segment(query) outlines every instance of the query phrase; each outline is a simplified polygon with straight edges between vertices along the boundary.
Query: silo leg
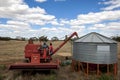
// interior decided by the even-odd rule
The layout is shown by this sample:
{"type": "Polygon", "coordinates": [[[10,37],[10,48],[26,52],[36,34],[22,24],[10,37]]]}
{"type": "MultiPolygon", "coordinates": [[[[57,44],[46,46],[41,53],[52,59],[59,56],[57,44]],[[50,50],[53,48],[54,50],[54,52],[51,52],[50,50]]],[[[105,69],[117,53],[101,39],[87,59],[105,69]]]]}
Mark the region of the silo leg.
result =
{"type": "Polygon", "coordinates": [[[99,64],[97,64],[97,77],[99,77],[99,64]]]}
{"type": "Polygon", "coordinates": [[[76,61],[72,60],[72,66],[71,64],[72,70],[73,71],[75,71],[75,66],[74,68],[75,64],[75,62],[76,61]]]}
{"type": "Polygon", "coordinates": [[[80,71],[80,62],[78,62],[78,71],[80,71]]]}
{"type": "Polygon", "coordinates": [[[87,63],[87,77],[88,79],[89,71],[89,63],[87,63]]]}
{"type": "Polygon", "coordinates": [[[109,64],[107,64],[107,72],[108,76],[110,71],[109,70],[109,64]]]}
{"type": "Polygon", "coordinates": [[[114,76],[117,76],[117,63],[115,63],[114,66],[114,76]]]}

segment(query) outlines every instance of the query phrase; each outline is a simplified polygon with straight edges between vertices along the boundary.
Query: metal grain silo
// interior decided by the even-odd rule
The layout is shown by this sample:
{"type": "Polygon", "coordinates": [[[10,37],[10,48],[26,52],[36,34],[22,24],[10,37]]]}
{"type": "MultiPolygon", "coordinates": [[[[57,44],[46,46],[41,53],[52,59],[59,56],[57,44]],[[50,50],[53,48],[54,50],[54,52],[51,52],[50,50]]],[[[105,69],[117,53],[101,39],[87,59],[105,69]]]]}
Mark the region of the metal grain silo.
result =
{"type": "Polygon", "coordinates": [[[117,42],[109,38],[95,32],[91,32],[93,33],[90,33],[78,39],[73,42],[73,59],[77,61],[89,63],[100,64],[113,64],[117,62],[117,42]]]}

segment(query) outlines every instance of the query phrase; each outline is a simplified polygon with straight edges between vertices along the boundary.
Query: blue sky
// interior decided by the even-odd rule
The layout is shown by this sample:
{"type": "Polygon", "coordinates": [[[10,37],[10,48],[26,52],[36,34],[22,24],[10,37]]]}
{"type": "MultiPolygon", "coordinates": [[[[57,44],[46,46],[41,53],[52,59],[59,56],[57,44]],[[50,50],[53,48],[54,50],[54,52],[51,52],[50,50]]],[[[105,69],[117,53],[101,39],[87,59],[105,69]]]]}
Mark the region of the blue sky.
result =
{"type": "Polygon", "coordinates": [[[93,32],[97,32],[104,35],[109,37],[112,36],[120,35],[120,0],[0,0],[0,36],[8,37],[12,37],[14,38],[19,36],[24,37],[30,38],[31,37],[38,37],[44,35],[49,37],[47,38],[51,38],[55,36],[56,36],[60,38],[64,36],[65,35],[70,34],[75,31],[80,35],[78,36],[82,36],[88,33],[93,32]]]}
{"type": "Polygon", "coordinates": [[[45,9],[48,14],[55,15],[57,19],[64,18],[70,19],[77,18],[75,17],[79,14],[86,14],[90,12],[90,11],[92,12],[96,12],[100,11],[100,7],[103,7],[103,5],[98,5],[98,2],[102,0],[49,0],[45,2],[41,3],[39,3],[33,0],[25,0],[25,1],[31,8],[34,7],[40,6],[41,8],[45,9]]]}

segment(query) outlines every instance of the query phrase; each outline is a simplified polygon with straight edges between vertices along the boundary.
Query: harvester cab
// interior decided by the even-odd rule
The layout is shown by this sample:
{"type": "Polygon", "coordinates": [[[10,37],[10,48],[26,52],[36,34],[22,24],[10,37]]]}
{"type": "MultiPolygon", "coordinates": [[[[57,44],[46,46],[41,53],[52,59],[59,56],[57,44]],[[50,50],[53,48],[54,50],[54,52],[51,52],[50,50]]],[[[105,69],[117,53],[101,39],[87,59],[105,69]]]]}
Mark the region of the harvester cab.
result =
{"type": "Polygon", "coordinates": [[[75,35],[78,37],[77,33],[75,32],[72,34],[62,43],[50,54],[48,53],[50,52],[49,49],[45,48],[38,48],[41,46],[37,44],[34,44],[32,40],[29,40],[27,45],[25,47],[25,52],[24,50],[25,55],[23,56],[25,56],[25,60],[27,60],[23,63],[24,62],[20,63],[11,64],[9,68],[11,70],[32,70],[30,69],[35,70],[39,70],[37,69],[42,70],[57,69],[59,68],[59,62],[60,64],[59,60],[53,61],[52,59],[52,55],[56,53],[61,47],[65,45],[65,43],[66,43],[75,35]]]}

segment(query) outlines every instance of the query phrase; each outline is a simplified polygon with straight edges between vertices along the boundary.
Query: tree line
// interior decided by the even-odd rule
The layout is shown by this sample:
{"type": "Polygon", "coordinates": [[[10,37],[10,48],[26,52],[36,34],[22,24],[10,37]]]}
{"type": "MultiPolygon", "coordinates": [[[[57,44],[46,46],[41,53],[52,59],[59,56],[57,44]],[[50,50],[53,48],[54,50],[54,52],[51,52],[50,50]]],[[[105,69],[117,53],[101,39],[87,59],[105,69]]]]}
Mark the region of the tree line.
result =
{"type": "Polygon", "coordinates": [[[120,36],[113,36],[112,39],[116,41],[120,42],[120,36]]]}
{"type": "MultiPolygon", "coordinates": [[[[29,39],[23,37],[17,38],[5,37],[0,37],[0,40],[8,41],[11,40],[17,40],[24,41],[29,39]]],[[[30,39],[34,40],[35,41],[41,40],[42,41],[48,41],[49,40],[47,36],[39,36],[41,37],[36,38],[38,37],[31,37],[30,39]]],[[[120,36],[113,36],[112,39],[116,41],[120,42],[120,36]]],[[[52,37],[51,40],[54,41],[58,41],[60,39],[57,37],[52,37]]],[[[67,38],[66,35],[64,40],[68,39],[67,38]]]]}
{"type": "MultiPolygon", "coordinates": [[[[16,40],[23,41],[28,40],[28,39],[28,38],[20,37],[13,38],[9,37],[0,37],[0,40],[7,41],[12,40],[16,40]]],[[[31,39],[34,41],[38,41],[39,40],[44,41],[48,41],[49,40],[47,36],[39,36],[41,37],[36,38],[38,37],[33,37],[29,38],[29,39],[31,39]]],[[[52,37],[51,39],[52,41],[56,41],[60,39],[57,37],[52,37]]]]}
{"type": "Polygon", "coordinates": [[[17,39],[17,38],[5,37],[0,37],[0,40],[6,41],[13,40],[18,40],[25,41],[27,39],[25,38],[17,39]]]}

